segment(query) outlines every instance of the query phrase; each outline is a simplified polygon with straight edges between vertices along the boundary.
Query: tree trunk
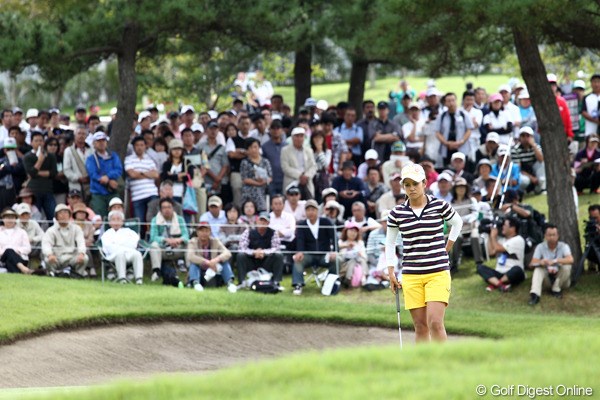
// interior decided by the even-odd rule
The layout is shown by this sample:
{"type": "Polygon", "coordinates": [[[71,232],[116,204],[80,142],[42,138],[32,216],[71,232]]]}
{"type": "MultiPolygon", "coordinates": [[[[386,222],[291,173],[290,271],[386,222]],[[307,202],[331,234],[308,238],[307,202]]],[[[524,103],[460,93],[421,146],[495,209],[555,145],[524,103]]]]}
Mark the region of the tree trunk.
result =
{"type": "Polygon", "coordinates": [[[356,109],[357,119],[362,118],[362,103],[364,99],[365,85],[369,63],[363,60],[354,60],[353,58],[352,63],[350,77],[350,85],[348,93],[348,102],[356,109]]]}
{"type": "Polygon", "coordinates": [[[541,143],[544,155],[547,184],[549,220],[557,226],[562,240],[568,244],[576,261],[581,257],[581,244],[578,226],[578,222],[572,188],[568,183],[571,172],[567,138],[555,98],[546,77],[546,70],[539,51],[537,39],[525,29],[513,29],[513,35],[522,74],[528,89],[538,119],[541,136],[541,143]]]}
{"type": "Polygon", "coordinates": [[[304,103],[307,98],[311,96],[311,75],[312,71],[311,67],[312,61],[312,47],[310,44],[295,52],[294,79],[295,95],[294,114],[297,115],[299,109],[304,103]]]}
{"type": "Polygon", "coordinates": [[[111,133],[110,148],[118,153],[121,159],[124,160],[128,144],[132,130],[132,125],[135,115],[135,109],[137,98],[137,80],[135,68],[139,37],[139,28],[136,23],[129,23],[124,28],[123,35],[122,46],[118,55],[118,62],[119,82],[120,86],[117,107],[118,110],[111,133]]]}

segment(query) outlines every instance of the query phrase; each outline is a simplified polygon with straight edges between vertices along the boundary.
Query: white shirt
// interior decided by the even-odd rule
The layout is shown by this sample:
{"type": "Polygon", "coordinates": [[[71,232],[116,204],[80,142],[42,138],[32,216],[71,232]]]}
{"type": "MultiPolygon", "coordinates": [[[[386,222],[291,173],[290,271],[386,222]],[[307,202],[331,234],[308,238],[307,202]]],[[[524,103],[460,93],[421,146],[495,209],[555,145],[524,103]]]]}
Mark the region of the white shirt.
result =
{"type": "Polygon", "coordinates": [[[277,217],[274,212],[270,212],[270,220],[269,227],[277,232],[277,231],[281,231],[283,234],[283,236],[279,238],[283,241],[290,242],[294,240],[295,238],[296,220],[292,214],[288,212],[282,211],[280,217],[277,217]]]}
{"type": "Polygon", "coordinates": [[[305,206],[306,201],[304,200],[299,200],[296,208],[295,211],[291,209],[290,203],[286,200],[285,204],[284,205],[284,211],[293,215],[297,223],[298,222],[306,219],[305,206]]]}
{"type": "MultiPolygon", "coordinates": [[[[584,101],[584,110],[588,112],[593,118],[598,118],[598,104],[600,100],[600,94],[589,93],[589,94],[585,96],[584,101]]],[[[598,125],[595,123],[586,119],[585,120],[585,132],[586,136],[588,135],[597,133],[598,125]]]]}
{"type": "Polygon", "coordinates": [[[514,104],[515,103],[510,102],[505,104],[504,103],[505,110],[510,114],[513,124],[514,124],[513,128],[513,132],[517,137],[520,126],[516,126],[517,124],[520,125],[522,119],[519,107],[514,104]]]}
{"type": "MultiPolygon", "coordinates": [[[[221,145],[221,146],[225,147],[227,143],[225,139],[225,137],[223,133],[219,131],[217,134],[216,140],[217,144],[221,145]]],[[[206,143],[208,139],[206,135],[205,135],[201,137],[201,138],[195,146],[195,147],[199,149],[202,144],[206,143]]]]}
{"type": "Polygon", "coordinates": [[[420,117],[416,124],[416,129],[414,139],[418,141],[412,142],[408,140],[408,138],[412,131],[415,124],[411,121],[408,122],[402,125],[402,129],[403,135],[406,141],[406,148],[419,149],[423,148],[424,135],[423,130],[426,121],[420,117]]]}
{"type": "MultiPolygon", "coordinates": [[[[154,180],[150,178],[143,178],[141,179],[129,179],[129,186],[131,191],[132,201],[138,201],[153,196],[158,196],[158,190],[154,180]]],[[[144,153],[141,159],[135,153],[125,158],[125,164],[124,162],[125,171],[133,170],[135,171],[142,172],[157,171],[156,163],[146,154],[144,153]]]]}
{"type": "Polygon", "coordinates": [[[367,225],[370,229],[372,227],[376,227],[380,228],[382,226],[376,221],[370,217],[366,217],[361,221],[360,222],[356,220],[354,216],[349,220],[360,226],[361,228],[367,225]]]}
{"type": "Polygon", "coordinates": [[[312,234],[315,239],[318,239],[319,222],[319,218],[317,218],[315,224],[311,224],[310,220],[307,219],[307,224],[312,234]]]}
{"type": "Polygon", "coordinates": [[[114,259],[118,253],[124,250],[136,250],[139,240],[139,235],[130,228],[123,227],[116,231],[111,228],[104,232],[101,238],[103,251],[106,255],[106,257],[109,261],[114,259]]]}
{"type": "MultiPolygon", "coordinates": [[[[226,144],[226,152],[232,152],[236,150],[236,147],[234,142],[232,138],[228,138],[226,144]]],[[[247,139],[256,136],[252,136],[252,131],[250,131],[248,135],[244,137],[245,136],[241,135],[241,132],[238,132],[238,136],[242,138],[247,139]]]]}
{"type": "Polygon", "coordinates": [[[3,140],[9,137],[9,133],[7,128],[5,128],[2,124],[0,127],[0,140],[3,140]]]}

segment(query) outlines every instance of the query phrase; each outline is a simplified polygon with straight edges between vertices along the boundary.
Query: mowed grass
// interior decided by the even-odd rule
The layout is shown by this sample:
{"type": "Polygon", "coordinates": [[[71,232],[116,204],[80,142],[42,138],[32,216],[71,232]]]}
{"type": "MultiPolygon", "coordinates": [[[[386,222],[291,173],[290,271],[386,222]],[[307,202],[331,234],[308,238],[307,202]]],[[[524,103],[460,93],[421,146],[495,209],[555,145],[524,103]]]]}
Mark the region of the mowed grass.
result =
{"type": "MultiPolygon", "coordinates": [[[[531,272],[526,281],[509,293],[485,293],[483,280],[476,275],[473,260],[466,260],[453,280],[451,303],[446,315],[446,328],[451,333],[503,340],[469,340],[438,346],[407,348],[401,353],[396,347],[333,351],[290,356],[283,359],[229,369],[204,376],[167,376],[140,383],[125,382],[110,386],[50,394],[47,398],[88,399],[293,398],[365,398],[473,398],[476,384],[525,384],[533,387],[559,384],[587,386],[597,383],[594,366],[597,362],[600,326],[598,303],[600,299],[600,275],[587,274],[559,300],[545,294],[537,307],[527,306],[531,272]]],[[[397,323],[393,295],[387,290],[371,293],[358,290],[343,291],[339,296],[324,298],[311,283],[301,298],[294,297],[289,290],[279,295],[263,295],[245,291],[232,295],[221,289],[210,289],[201,293],[153,284],[141,286],[124,286],[108,283],[3,275],[0,279],[0,307],[3,311],[0,326],[0,343],[8,343],[21,337],[61,328],[98,324],[169,320],[200,321],[204,319],[234,319],[307,321],[379,326],[395,329],[397,323]]],[[[597,201],[597,196],[580,196],[580,222],[587,216],[587,205],[597,201]]],[[[547,214],[546,196],[537,196],[525,200],[547,214]]],[[[402,310],[402,328],[413,328],[409,313],[402,310]]],[[[20,392],[0,392],[0,398],[11,398],[20,392]]],[[[284,284],[289,287],[289,277],[284,284]]]]}
{"type": "MultiPolygon", "coordinates": [[[[489,94],[496,92],[499,86],[503,84],[507,84],[511,76],[486,74],[478,76],[447,76],[435,80],[436,86],[441,92],[455,92],[461,98],[462,94],[466,89],[466,85],[469,81],[476,87],[480,86],[486,88],[489,94]]],[[[321,99],[327,100],[329,104],[336,104],[341,101],[347,101],[349,85],[348,81],[343,83],[319,84],[312,86],[312,97],[318,100],[321,99]]],[[[383,78],[375,80],[375,85],[371,86],[368,80],[365,86],[365,90],[364,99],[370,99],[376,102],[383,100],[387,102],[390,91],[398,91],[400,78],[383,78]]],[[[417,96],[421,91],[426,90],[429,78],[418,76],[408,76],[404,78],[406,79],[412,89],[416,91],[417,96]]],[[[285,102],[292,105],[294,101],[294,88],[290,86],[280,86],[274,88],[275,92],[283,95],[285,102]]]]}
{"type": "Polygon", "coordinates": [[[588,332],[574,335],[559,335],[550,331],[542,337],[519,338],[500,341],[482,340],[468,340],[441,345],[406,347],[402,352],[395,346],[327,351],[288,356],[276,360],[235,367],[202,376],[186,375],[170,375],[136,383],[122,382],[104,387],[66,392],[59,391],[37,399],[68,399],[95,400],[119,399],[138,400],[179,399],[316,399],[430,399],[462,399],[477,398],[476,388],[483,384],[488,394],[485,398],[494,398],[490,393],[495,386],[507,388],[515,384],[513,396],[507,398],[516,398],[517,390],[528,390],[517,386],[552,388],[554,395],[574,386],[581,388],[591,387],[594,395],[599,389],[595,367],[600,346],[597,336],[588,332]]]}

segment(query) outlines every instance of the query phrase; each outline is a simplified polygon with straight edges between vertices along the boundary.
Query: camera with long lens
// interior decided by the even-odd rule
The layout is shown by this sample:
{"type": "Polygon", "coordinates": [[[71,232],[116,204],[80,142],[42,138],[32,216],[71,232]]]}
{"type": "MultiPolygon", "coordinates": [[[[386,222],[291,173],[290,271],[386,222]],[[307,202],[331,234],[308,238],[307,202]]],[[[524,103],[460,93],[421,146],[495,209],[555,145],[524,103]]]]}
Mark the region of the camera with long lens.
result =
{"type": "Polygon", "coordinates": [[[480,221],[479,228],[479,232],[481,233],[485,233],[490,234],[491,230],[494,226],[495,226],[500,232],[504,223],[504,218],[503,218],[499,216],[493,219],[487,219],[485,218],[480,221]]]}

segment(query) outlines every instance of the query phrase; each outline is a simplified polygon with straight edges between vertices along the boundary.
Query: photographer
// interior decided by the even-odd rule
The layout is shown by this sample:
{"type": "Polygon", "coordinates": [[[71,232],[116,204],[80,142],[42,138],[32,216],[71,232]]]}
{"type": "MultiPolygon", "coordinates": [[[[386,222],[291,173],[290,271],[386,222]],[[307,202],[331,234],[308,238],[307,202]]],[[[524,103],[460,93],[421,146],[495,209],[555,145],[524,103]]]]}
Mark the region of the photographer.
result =
{"type": "Polygon", "coordinates": [[[566,243],[559,241],[559,233],[557,227],[551,224],[547,224],[545,228],[544,237],[545,241],[537,245],[529,267],[534,268],[530,293],[530,299],[528,304],[532,306],[539,303],[543,284],[551,287],[552,295],[557,298],[562,298],[562,293],[561,289],[565,289],[569,287],[571,282],[571,268],[574,261],[570,248],[566,243]]]}
{"type": "MultiPolygon", "coordinates": [[[[585,234],[586,242],[592,242],[589,244],[594,245],[596,249],[600,250],[600,204],[593,204],[588,207],[588,213],[589,219],[585,229],[585,234]]],[[[598,265],[600,262],[598,255],[593,247],[589,252],[587,258],[590,264],[589,266],[589,270],[593,269],[591,263],[595,264],[595,269],[600,270],[598,265]]]]}
{"type": "Polygon", "coordinates": [[[488,244],[489,256],[497,255],[497,262],[495,270],[482,264],[477,266],[477,272],[489,285],[485,288],[489,292],[499,288],[502,292],[509,292],[512,285],[515,285],[525,280],[524,264],[525,248],[525,240],[519,234],[519,229],[520,223],[515,217],[507,216],[502,225],[502,234],[503,238],[498,239],[498,229],[495,225],[491,229],[488,244]]]}

